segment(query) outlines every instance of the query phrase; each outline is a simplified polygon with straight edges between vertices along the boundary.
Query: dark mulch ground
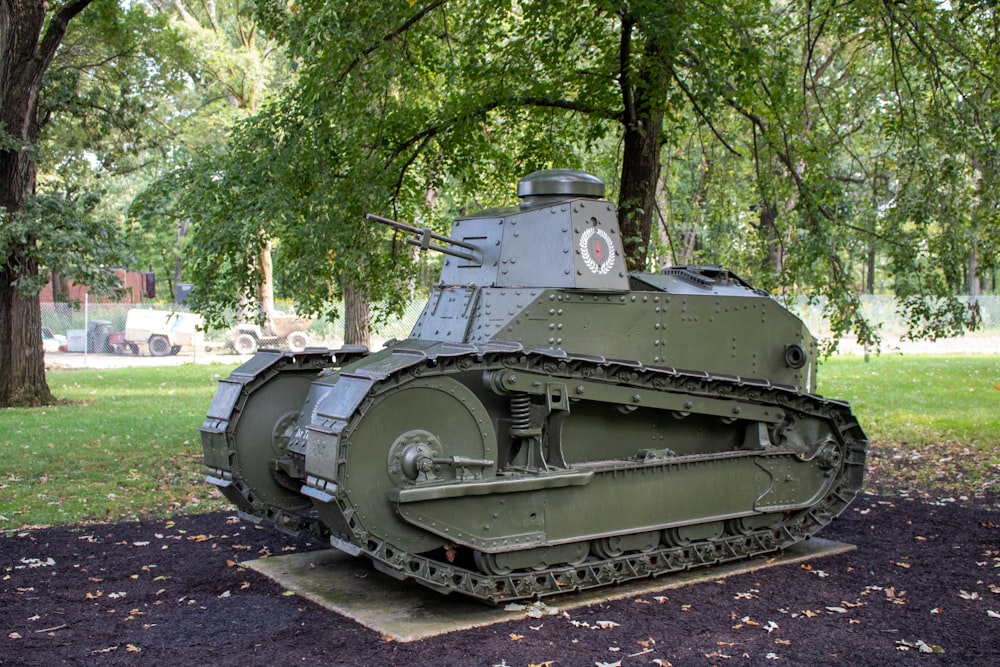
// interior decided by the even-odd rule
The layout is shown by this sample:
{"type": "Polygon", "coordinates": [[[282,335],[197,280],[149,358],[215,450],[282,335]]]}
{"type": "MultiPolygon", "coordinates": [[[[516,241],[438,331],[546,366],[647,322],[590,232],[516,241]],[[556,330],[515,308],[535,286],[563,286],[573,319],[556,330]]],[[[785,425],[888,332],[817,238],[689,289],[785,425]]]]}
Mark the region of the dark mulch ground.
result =
{"type": "Polygon", "coordinates": [[[1000,508],[996,498],[969,505],[864,495],[822,536],[856,544],[858,551],[797,566],[786,566],[637,599],[619,601],[539,619],[528,619],[411,643],[396,643],[282,589],[261,575],[237,565],[242,561],[311,547],[272,530],[254,527],[221,513],[138,522],[43,529],[0,537],[0,665],[254,665],[615,665],[877,665],[904,664],[993,665],[1000,655],[1000,508]]]}

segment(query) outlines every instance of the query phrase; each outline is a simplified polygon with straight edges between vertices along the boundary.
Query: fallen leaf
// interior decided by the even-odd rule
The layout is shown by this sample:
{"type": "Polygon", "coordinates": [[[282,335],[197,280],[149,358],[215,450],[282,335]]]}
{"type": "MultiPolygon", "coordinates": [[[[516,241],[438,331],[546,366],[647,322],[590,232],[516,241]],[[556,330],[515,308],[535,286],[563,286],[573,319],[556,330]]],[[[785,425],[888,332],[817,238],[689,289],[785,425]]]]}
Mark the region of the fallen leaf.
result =
{"type": "Polygon", "coordinates": [[[524,636],[519,634],[513,633],[509,633],[509,638],[514,641],[520,641],[524,636]]]}

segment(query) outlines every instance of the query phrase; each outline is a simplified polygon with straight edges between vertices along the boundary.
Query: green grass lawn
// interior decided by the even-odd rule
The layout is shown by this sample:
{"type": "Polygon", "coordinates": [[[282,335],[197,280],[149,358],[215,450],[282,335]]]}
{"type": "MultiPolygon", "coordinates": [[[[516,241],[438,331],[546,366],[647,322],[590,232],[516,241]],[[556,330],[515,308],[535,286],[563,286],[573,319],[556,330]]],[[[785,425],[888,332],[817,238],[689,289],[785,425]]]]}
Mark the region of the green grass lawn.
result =
{"type": "Polygon", "coordinates": [[[213,488],[200,482],[204,479],[199,431],[219,377],[228,375],[233,366],[188,365],[173,367],[53,371],[47,375],[51,390],[63,403],[43,409],[0,409],[0,530],[30,525],[67,523],[88,520],[117,520],[148,515],[165,515],[224,507],[213,488]]]}
{"type": "MultiPolygon", "coordinates": [[[[174,367],[55,371],[48,373],[50,388],[64,403],[49,408],[0,410],[0,531],[28,526],[128,519],[230,507],[211,485],[205,484],[199,431],[219,377],[227,376],[234,365],[187,365],[174,367]]],[[[823,363],[818,374],[820,394],[849,401],[873,444],[869,454],[869,486],[887,493],[904,488],[941,495],[966,496],[1000,490],[1000,374],[1000,356],[885,356],[866,362],[858,357],[834,357],[823,363]]]]}
{"type": "Polygon", "coordinates": [[[887,355],[874,357],[867,363],[859,357],[833,357],[823,362],[818,373],[819,394],[849,401],[873,445],[869,458],[869,477],[871,485],[881,489],[902,488],[960,496],[984,492],[1000,493],[1000,355],[926,355],[912,356],[887,355]]]}

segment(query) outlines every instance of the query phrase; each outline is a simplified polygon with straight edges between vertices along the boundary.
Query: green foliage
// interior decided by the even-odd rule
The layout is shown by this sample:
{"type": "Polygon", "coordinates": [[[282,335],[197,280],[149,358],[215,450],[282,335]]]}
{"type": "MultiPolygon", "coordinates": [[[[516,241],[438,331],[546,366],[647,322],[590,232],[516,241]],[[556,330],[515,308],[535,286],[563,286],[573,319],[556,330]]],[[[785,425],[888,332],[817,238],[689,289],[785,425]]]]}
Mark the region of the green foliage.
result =
{"type": "MultiPolygon", "coordinates": [[[[128,212],[130,240],[143,265],[155,266],[172,286],[176,269],[189,254],[187,236],[192,223],[205,220],[205,211],[199,203],[188,209],[186,191],[204,184],[215,207],[227,205],[233,200],[222,201],[212,181],[225,169],[224,162],[228,159],[223,150],[233,126],[257,110],[259,104],[293,75],[287,60],[259,28],[250,3],[240,0],[228,0],[206,4],[155,0],[155,4],[181,39],[184,54],[175,60],[185,73],[186,83],[182,91],[172,97],[172,107],[157,119],[171,132],[163,144],[165,158],[157,161],[152,176],[133,200],[128,212]]],[[[219,293],[227,289],[232,300],[245,294],[239,285],[221,279],[214,287],[219,293]]],[[[255,275],[237,282],[251,284],[260,276],[255,275]]],[[[246,257],[249,266],[256,265],[255,256],[246,257]]],[[[252,191],[254,184],[249,182],[244,191],[252,191]]],[[[256,289],[245,292],[255,299],[256,289]]],[[[239,193],[231,193],[239,200],[239,193]]]]}
{"type": "Polygon", "coordinates": [[[127,246],[122,223],[122,209],[132,193],[121,185],[123,174],[134,174],[149,158],[149,151],[162,140],[161,127],[153,120],[157,101],[179,88],[178,72],[167,64],[177,51],[175,34],[159,18],[138,5],[122,7],[117,3],[95,3],[70,23],[62,45],[43,78],[39,114],[42,128],[37,145],[28,147],[38,169],[37,191],[0,229],[0,265],[16,247],[20,263],[34,262],[42,271],[37,275],[21,275],[16,282],[24,295],[36,295],[48,279],[50,270],[100,292],[114,292],[120,285],[106,268],[130,265],[132,257],[127,246]]]}
{"type": "MultiPolygon", "coordinates": [[[[121,287],[115,274],[104,268],[126,265],[128,255],[123,239],[114,226],[96,215],[97,197],[86,194],[73,199],[55,195],[39,195],[29,200],[19,212],[8,218],[0,228],[0,257],[8,257],[8,248],[20,247],[22,261],[27,259],[80,283],[88,285],[97,293],[113,293],[121,287]]],[[[48,274],[36,275],[22,275],[15,283],[24,295],[37,295],[48,280],[48,274]]]]}
{"type": "Polygon", "coordinates": [[[392,300],[407,289],[415,264],[386,235],[365,225],[362,215],[369,211],[440,229],[455,215],[509,201],[513,182],[533,169],[557,166],[584,168],[606,179],[612,199],[624,191],[624,137],[631,128],[662,122],[663,170],[641,175],[646,190],[662,185],[657,205],[663,233],[649,235],[650,268],[671,260],[725,264],[774,294],[826,297],[838,336],[852,332],[865,342],[878,343],[878,331],[861,315],[856,296],[870,283],[896,289],[915,336],[941,337],[963,327],[953,297],[970,282],[964,266],[976,252],[980,268],[995,267],[998,164],[996,81],[995,7],[972,3],[899,5],[876,2],[763,3],[740,1],[663,6],[663,2],[463,2],[388,0],[362,3],[256,0],[257,16],[269,35],[286,46],[296,78],[234,130],[227,152],[185,163],[184,170],[207,170],[213,177],[188,176],[193,188],[169,208],[172,219],[191,219],[197,242],[191,245],[197,303],[210,313],[231,312],[253,294],[255,254],[265,241],[274,241],[280,293],[296,300],[306,312],[324,312],[345,285],[362,285],[372,298],[392,300]],[[868,260],[889,279],[869,276],[868,260]]]}

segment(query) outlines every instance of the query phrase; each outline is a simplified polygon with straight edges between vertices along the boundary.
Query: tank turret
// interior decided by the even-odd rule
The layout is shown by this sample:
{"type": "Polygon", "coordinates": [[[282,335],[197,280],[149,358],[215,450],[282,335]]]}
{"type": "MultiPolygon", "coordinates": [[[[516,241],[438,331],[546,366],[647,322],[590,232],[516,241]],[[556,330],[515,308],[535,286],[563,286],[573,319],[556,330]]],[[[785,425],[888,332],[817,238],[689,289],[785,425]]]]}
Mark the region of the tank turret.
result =
{"type": "Polygon", "coordinates": [[[627,273],[617,216],[598,178],[570,170],[549,170],[528,175],[518,184],[519,206],[478,212],[455,221],[450,237],[376,216],[368,217],[407,234],[406,242],[445,255],[441,275],[409,337],[375,353],[356,348],[285,353],[262,351],[222,381],[201,430],[208,476],[247,518],[310,535],[343,552],[368,558],[386,575],[489,602],[553,595],[773,552],[814,534],[840,514],[861,488],[867,440],[847,404],[814,394],[816,343],[799,318],[725,268],[696,266],[669,267],[658,273],[627,273]]]}
{"type": "Polygon", "coordinates": [[[420,247],[447,253],[441,276],[410,338],[476,343],[502,339],[535,348],[548,348],[638,360],[642,363],[706,369],[743,376],[762,377],[811,390],[815,377],[816,340],[798,318],[733,274],[718,267],[668,267],[658,274],[627,274],[615,207],[602,199],[605,185],[593,176],[569,170],[548,170],[528,175],[518,183],[520,206],[474,214],[457,220],[451,237],[370,216],[416,235],[407,241],[420,247]],[[434,247],[427,239],[451,244],[434,247]]]}

